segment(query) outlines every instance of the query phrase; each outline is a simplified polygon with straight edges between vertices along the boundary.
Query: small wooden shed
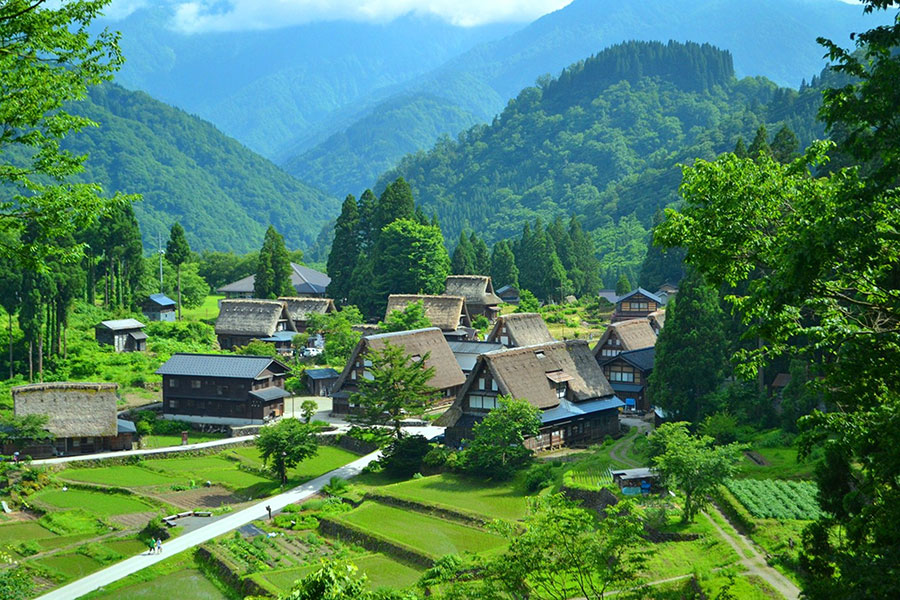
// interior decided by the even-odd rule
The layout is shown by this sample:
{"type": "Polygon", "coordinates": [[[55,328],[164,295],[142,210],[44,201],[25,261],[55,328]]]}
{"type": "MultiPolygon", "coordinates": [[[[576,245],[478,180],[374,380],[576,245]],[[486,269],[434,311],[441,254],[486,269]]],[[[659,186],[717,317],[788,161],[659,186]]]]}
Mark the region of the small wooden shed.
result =
{"type": "Polygon", "coordinates": [[[100,344],[113,346],[116,352],[125,352],[146,351],[146,343],[147,337],[143,330],[145,325],[135,319],[126,319],[110,320],[104,321],[95,327],[95,339],[100,344]]]}

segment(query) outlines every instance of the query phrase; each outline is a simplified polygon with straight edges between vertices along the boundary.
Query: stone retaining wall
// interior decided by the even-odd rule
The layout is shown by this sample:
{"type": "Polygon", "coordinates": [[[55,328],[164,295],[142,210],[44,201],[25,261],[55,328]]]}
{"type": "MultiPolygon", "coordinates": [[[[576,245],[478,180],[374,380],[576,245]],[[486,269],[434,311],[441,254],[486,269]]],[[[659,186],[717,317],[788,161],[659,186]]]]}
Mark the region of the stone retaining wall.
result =
{"type": "Polygon", "coordinates": [[[320,517],[318,530],[324,535],[353,543],[373,552],[381,552],[399,560],[425,569],[432,567],[434,563],[434,559],[423,553],[405,546],[368,533],[328,517],[320,517]]]}

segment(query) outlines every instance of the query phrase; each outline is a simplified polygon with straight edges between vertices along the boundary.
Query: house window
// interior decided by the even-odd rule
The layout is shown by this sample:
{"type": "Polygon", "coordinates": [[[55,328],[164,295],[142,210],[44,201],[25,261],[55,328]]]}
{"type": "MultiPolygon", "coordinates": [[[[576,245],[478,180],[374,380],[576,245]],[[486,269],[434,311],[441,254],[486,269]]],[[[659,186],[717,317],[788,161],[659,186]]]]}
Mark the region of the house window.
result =
{"type": "Polygon", "coordinates": [[[479,380],[478,389],[483,390],[487,389],[486,388],[485,379],[486,378],[483,377],[479,378],[479,380]]]}
{"type": "Polygon", "coordinates": [[[561,400],[565,398],[567,389],[567,382],[561,382],[556,384],[556,388],[557,398],[561,400]]]}
{"type": "Polygon", "coordinates": [[[616,356],[621,353],[621,351],[616,349],[603,348],[601,351],[601,355],[607,357],[612,357],[616,356]]]}
{"type": "Polygon", "coordinates": [[[191,380],[191,388],[194,389],[200,389],[201,387],[201,380],[193,379],[195,380],[191,380]]]}
{"type": "Polygon", "coordinates": [[[473,409],[490,410],[496,408],[496,398],[492,396],[476,395],[469,395],[469,407],[473,409]]]}
{"type": "Polygon", "coordinates": [[[543,351],[537,351],[536,350],[535,355],[538,359],[542,359],[545,358],[545,355],[543,351]]]}
{"type": "Polygon", "coordinates": [[[363,378],[372,381],[374,378],[373,374],[368,370],[365,370],[363,373],[363,378]]]}
{"type": "Polygon", "coordinates": [[[168,387],[173,388],[177,387],[177,380],[175,379],[169,379],[168,382],[168,387]]]}
{"type": "Polygon", "coordinates": [[[351,378],[352,380],[356,380],[357,378],[357,373],[354,369],[352,372],[351,370],[351,378]]]}
{"type": "Polygon", "coordinates": [[[168,401],[169,407],[170,409],[174,409],[177,408],[177,401],[173,399],[171,399],[168,401]]]}
{"type": "Polygon", "coordinates": [[[491,387],[492,391],[498,391],[498,388],[497,383],[495,379],[492,379],[491,382],[491,387]]]}
{"type": "Polygon", "coordinates": [[[634,382],[634,373],[630,368],[621,366],[611,366],[610,375],[610,381],[621,382],[634,382]]]}
{"type": "Polygon", "coordinates": [[[217,386],[217,395],[221,396],[226,395],[227,395],[229,391],[229,387],[226,385],[219,385],[221,386],[217,386]]]}

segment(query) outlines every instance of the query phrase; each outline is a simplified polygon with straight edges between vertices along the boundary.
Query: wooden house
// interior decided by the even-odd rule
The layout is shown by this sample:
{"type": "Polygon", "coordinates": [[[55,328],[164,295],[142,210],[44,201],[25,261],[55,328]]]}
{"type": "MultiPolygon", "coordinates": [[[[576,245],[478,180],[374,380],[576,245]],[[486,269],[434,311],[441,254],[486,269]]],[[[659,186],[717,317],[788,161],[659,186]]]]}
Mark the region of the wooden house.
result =
{"type": "MultiPolygon", "coordinates": [[[[291,284],[297,296],[304,297],[315,297],[324,298],[326,294],[326,289],[331,279],[325,274],[305,266],[292,262],[290,276],[291,284]]],[[[251,275],[221,287],[217,291],[228,299],[243,298],[254,298],[254,291],[255,275],[251,275]]]]}
{"type": "Polygon", "coordinates": [[[292,350],[292,340],[296,332],[294,322],[289,313],[286,302],[271,300],[234,299],[221,301],[219,315],[216,322],[215,331],[220,347],[227,350],[246,345],[253,340],[260,340],[274,343],[279,354],[290,354],[292,350]]]}
{"type": "Polygon", "coordinates": [[[288,313],[294,324],[294,330],[297,332],[306,332],[308,321],[311,314],[327,314],[337,311],[333,299],[323,298],[299,297],[281,297],[277,300],[286,304],[288,313]]]}
{"type": "Polygon", "coordinates": [[[657,290],[656,295],[660,298],[662,306],[665,306],[668,302],[668,301],[676,296],[678,292],[678,287],[669,283],[665,283],[657,290]]]}
{"type": "Polygon", "coordinates": [[[543,318],[537,313],[513,313],[498,317],[485,341],[499,343],[507,347],[516,347],[540,344],[556,341],[551,335],[543,318]]]}
{"type": "Polygon", "coordinates": [[[110,320],[104,321],[95,327],[95,339],[99,344],[113,346],[116,352],[136,352],[145,351],[147,337],[143,330],[145,325],[135,319],[128,319],[110,320]]]}
{"type": "Polygon", "coordinates": [[[162,376],[163,418],[190,422],[231,425],[262,424],[284,414],[284,399],[290,395],[284,388],[284,382],[290,371],[288,367],[276,359],[263,356],[176,353],[155,372],[162,376]]]}
{"type": "Polygon", "coordinates": [[[371,335],[362,338],[351,355],[345,368],[334,385],[333,392],[333,412],[337,414],[346,414],[356,411],[356,406],[350,402],[351,395],[359,391],[358,381],[364,378],[373,378],[368,370],[372,364],[367,355],[371,351],[381,350],[388,344],[401,348],[414,361],[425,360],[426,367],[435,367],[435,373],[429,382],[430,386],[439,389],[440,397],[434,404],[450,403],[465,381],[465,377],[440,329],[434,327],[423,329],[371,335]]]}
{"type": "Polygon", "coordinates": [[[113,383],[54,382],[18,386],[11,389],[14,406],[14,414],[18,417],[29,415],[44,415],[49,418],[45,429],[55,436],[54,441],[12,449],[5,447],[3,451],[7,454],[18,451],[36,458],[58,455],[71,455],[131,449],[135,434],[134,424],[117,418],[118,385],[113,383]]]}
{"type": "Polygon", "coordinates": [[[451,275],[446,278],[444,294],[450,296],[461,296],[465,298],[466,311],[472,319],[479,315],[485,316],[492,322],[499,313],[499,306],[501,300],[494,292],[490,276],[466,275],[451,275]]]}
{"type": "Polygon", "coordinates": [[[517,305],[520,300],[520,291],[518,287],[511,285],[506,285],[496,290],[496,294],[504,303],[517,305]]]}
{"type": "Polygon", "coordinates": [[[657,336],[651,325],[650,321],[646,319],[635,319],[609,324],[600,339],[594,347],[594,354],[599,362],[606,358],[616,356],[620,353],[655,346],[657,336]]]}
{"type": "Polygon", "coordinates": [[[151,294],[148,298],[142,305],[142,313],[148,320],[153,321],[174,322],[176,319],[176,302],[164,294],[158,293],[156,294],[151,294]]]}
{"type": "Polygon", "coordinates": [[[663,329],[665,323],[666,311],[664,310],[658,310],[653,312],[648,315],[648,320],[653,330],[658,336],[660,331],[663,329]]]}
{"type": "Polygon", "coordinates": [[[599,363],[606,377],[619,398],[623,399],[627,410],[646,412],[650,410],[652,404],[648,391],[648,379],[653,370],[655,354],[655,347],[649,347],[641,349],[623,352],[615,356],[603,358],[599,363]]]}
{"type": "Polygon", "coordinates": [[[466,309],[465,300],[462,296],[430,295],[391,294],[388,298],[385,319],[394,311],[404,311],[408,305],[421,301],[425,316],[433,326],[439,328],[448,340],[474,340],[476,335],[476,330],[472,328],[469,315],[466,309]]]}
{"type": "Polygon", "coordinates": [[[317,368],[315,369],[306,369],[305,374],[307,381],[307,385],[311,395],[324,397],[330,395],[333,386],[340,374],[334,368],[317,368]]]}
{"type": "Polygon", "coordinates": [[[450,409],[436,421],[435,425],[446,427],[446,444],[457,446],[465,439],[471,439],[474,425],[482,420],[497,404],[497,396],[504,395],[526,400],[541,411],[541,427],[539,436],[526,440],[526,445],[537,451],[569,445],[587,445],[619,433],[619,409],[623,406],[594,358],[586,341],[571,340],[500,350],[481,355],[450,409]]]}
{"type": "Polygon", "coordinates": [[[498,342],[466,340],[448,340],[448,343],[463,373],[467,376],[474,368],[478,357],[482,354],[504,348],[504,345],[498,342]]]}
{"type": "Polygon", "coordinates": [[[612,323],[631,319],[646,319],[650,313],[658,310],[663,304],[662,300],[656,295],[642,288],[639,288],[618,299],[615,305],[615,310],[611,318],[612,323]]]}

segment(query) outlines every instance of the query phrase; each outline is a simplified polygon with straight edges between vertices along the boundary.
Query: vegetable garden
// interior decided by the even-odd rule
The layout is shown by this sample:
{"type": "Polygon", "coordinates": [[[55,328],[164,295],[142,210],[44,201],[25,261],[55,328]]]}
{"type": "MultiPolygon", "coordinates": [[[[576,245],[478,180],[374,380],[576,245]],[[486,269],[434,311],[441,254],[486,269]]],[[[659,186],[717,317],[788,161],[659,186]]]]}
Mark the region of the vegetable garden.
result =
{"type": "Polygon", "coordinates": [[[816,498],[817,486],[810,482],[763,479],[738,479],[726,481],[726,487],[747,509],[756,518],[769,518],[781,520],[795,519],[802,520],[814,520],[822,513],[816,498]]]}

